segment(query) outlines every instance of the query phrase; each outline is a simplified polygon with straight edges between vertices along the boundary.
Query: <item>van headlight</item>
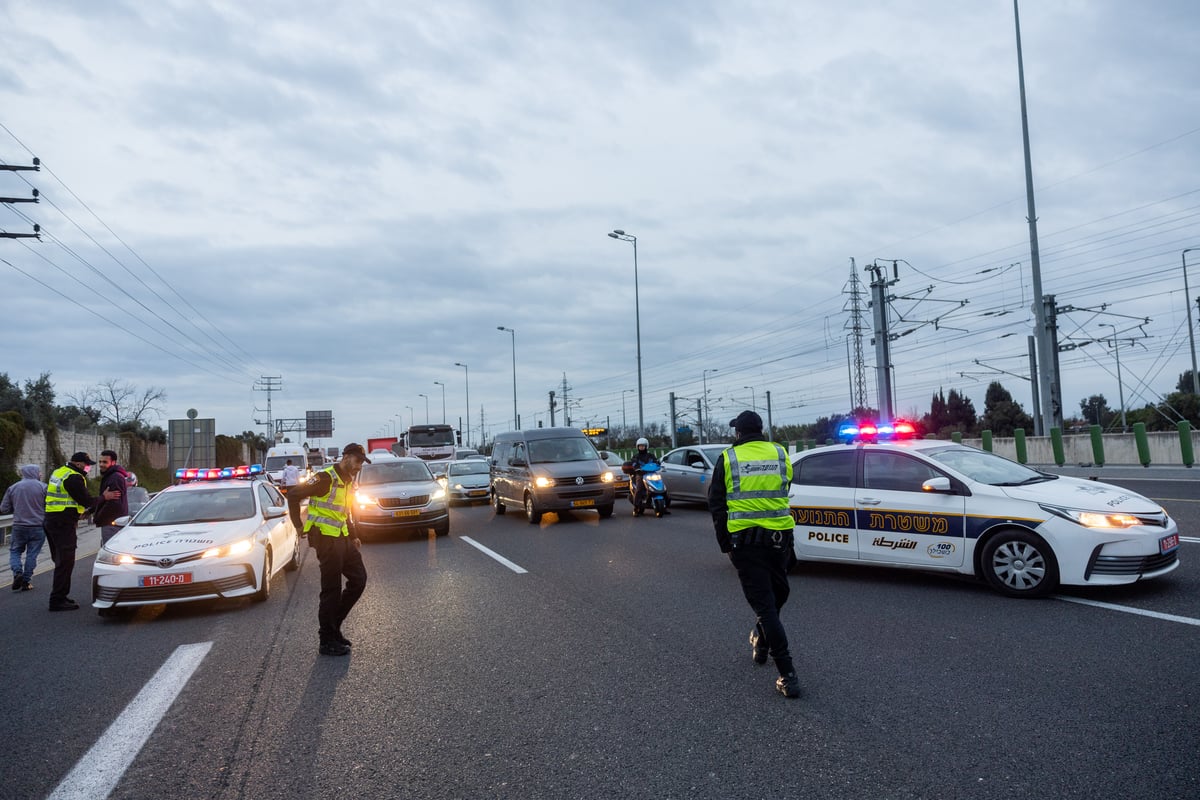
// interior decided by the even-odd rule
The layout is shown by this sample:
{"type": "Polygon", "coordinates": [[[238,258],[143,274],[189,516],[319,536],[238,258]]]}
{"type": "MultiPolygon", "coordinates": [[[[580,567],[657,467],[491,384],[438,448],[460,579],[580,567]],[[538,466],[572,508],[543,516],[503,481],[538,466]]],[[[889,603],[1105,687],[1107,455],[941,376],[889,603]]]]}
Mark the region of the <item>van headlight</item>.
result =
{"type": "Polygon", "coordinates": [[[602,482],[607,483],[612,483],[615,479],[614,475],[612,471],[607,471],[602,474],[602,482]]]}
{"type": "Polygon", "coordinates": [[[555,485],[554,479],[548,476],[538,475],[534,481],[534,485],[538,488],[549,488],[555,485]]]}

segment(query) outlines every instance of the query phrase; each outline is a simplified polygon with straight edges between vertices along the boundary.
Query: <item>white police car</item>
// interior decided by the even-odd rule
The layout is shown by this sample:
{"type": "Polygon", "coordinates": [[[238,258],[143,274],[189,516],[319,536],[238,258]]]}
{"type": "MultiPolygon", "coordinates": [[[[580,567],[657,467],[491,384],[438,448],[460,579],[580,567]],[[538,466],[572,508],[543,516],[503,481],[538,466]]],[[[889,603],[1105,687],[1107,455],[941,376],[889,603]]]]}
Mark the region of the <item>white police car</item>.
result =
{"type": "Polygon", "coordinates": [[[920,440],[881,440],[873,425],[842,432],[855,440],[798,453],[792,460],[794,473],[789,502],[795,523],[795,556],[800,561],[830,561],[954,572],[979,576],[1000,593],[1016,597],[1043,597],[1059,586],[1113,586],[1163,576],[1178,567],[1179,532],[1174,521],[1155,502],[1115,485],[1043,473],[988,452],[948,441],[920,440]]]}
{"type": "Polygon", "coordinates": [[[175,476],[181,483],[158,492],[135,516],[117,520],[125,526],[100,549],[92,573],[93,606],[102,614],[112,613],[116,608],[252,595],[257,601],[269,598],[271,578],[282,569],[295,570],[299,565],[300,549],[296,529],[288,517],[285,498],[262,475],[261,466],[179,470],[175,476]]]}

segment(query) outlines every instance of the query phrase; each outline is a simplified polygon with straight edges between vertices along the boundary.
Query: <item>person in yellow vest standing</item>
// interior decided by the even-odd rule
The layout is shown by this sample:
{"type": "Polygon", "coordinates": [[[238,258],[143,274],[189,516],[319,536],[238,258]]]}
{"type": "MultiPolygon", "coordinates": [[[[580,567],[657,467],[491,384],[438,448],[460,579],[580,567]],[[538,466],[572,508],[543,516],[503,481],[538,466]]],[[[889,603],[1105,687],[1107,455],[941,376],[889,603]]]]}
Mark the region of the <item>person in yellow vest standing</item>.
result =
{"type": "Polygon", "coordinates": [[[76,610],[80,607],[69,595],[77,547],[77,528],[80,517],[92,513],[102,500],[113,501],[121,497],[121,492],[112,489],[106,490],[98,497],[92,497],[86,486],[86,473],[95,462],[83,451],[74,453],[67,463],[52,472],[47,484],[45,507],[44,528],[54,565],[49,607],[50,612],[76,610]]]}
{"type": "Polygon", "coordinates": [[[292,488],[287,494],[290,518],[298,531],[305,530],[310,545],[316,550],[319,563],[321,583],[318,614],[319,654],[343,657],[351,652],[351,642],[342,634],[341,626],[365,589],[367,575],[360,551],[361,543],[357,537],[351,537],[347,527],[351,498],[350,485],[365,463],[370,463],[362,446],[352,442],[344,447],[340,462],[315,473],[308,481],[292,488]],[[303,499],[308,499],[307,530],[302,526],[300,508],[303,499]]]}
{"type": "Polygon", "coordinates": [[[744,595],[756,616],[756,624],[750,635],[753,662],[762,665],[771,657],[779,673],[775,689],[788,698],[800,697],[800,689],[780,613],[790,594],[787,572],[793,553],[794,522],[789,509],[788,493],[793,470],[783,447],[764,439],[762,417],[748,409],[729,422],[736,434],[734,444],[722,453],[713,470],[708,502],[721,552],[727,553],[737,572],[744,595]]]}

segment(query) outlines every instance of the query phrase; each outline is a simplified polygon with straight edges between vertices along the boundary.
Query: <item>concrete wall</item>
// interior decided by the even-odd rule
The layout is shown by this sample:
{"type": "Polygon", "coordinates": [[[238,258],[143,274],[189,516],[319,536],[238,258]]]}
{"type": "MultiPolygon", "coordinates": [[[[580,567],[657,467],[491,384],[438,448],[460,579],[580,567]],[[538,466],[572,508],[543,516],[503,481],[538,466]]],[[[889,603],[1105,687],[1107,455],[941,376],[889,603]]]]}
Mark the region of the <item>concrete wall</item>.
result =
{"type": "MultiPolygon", "coordinates": [[[[1177,431],[1147,433],[1151,464],[1158,466],[1184,466],[1180,438],[1177,431]]],[[[1104,463],[1111,465],[1140,465],[1134,434],[1106,434],[1102,437],[1104,463]]],[[[1090,434],[1063,435],[1063,446],[1066,465],[1090,465],[1095,463],[1090,434]]],[[[1055,463],[1051,438],[1026,436],[1027,463],[1044,465],[1055,463]]],[[[1017,461],[1015,438],[993,437],[992,452],[1017,461]]],[[[1200,453],[1200,431],[1192,430],[1190,434],[1194,456],[1200,453]]],[[[963,439],[963,443],[978,447],[983,447],[980,439],[963,439]]]]}
{"type": "MultiPolygon", "coordinates": [[[[102,450],[109,449],[117,452],[119,464],[129,464],[130,440],[116,435],[106,435],[91,431],[85,432],[59,431],[59,446],[64,459],[79,451],[86,451],[94,461],[102,450]]],[[[27,432],[19,457],[15,462],[17,466],[25,464],[38,464],[42,469],[44,478],[62,463],[51,463],[44,434],[27,432]]],[[[160,469],[165,468],[167,461],[167,448],[165,444],[138,442],[153,468],[160,469]]]]}

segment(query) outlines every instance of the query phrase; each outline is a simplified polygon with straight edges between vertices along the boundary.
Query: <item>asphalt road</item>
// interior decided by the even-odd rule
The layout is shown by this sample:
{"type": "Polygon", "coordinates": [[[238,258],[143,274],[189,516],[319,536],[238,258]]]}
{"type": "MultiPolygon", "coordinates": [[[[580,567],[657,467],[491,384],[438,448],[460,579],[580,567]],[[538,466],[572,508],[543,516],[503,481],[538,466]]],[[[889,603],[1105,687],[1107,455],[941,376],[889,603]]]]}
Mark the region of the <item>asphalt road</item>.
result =
{"type": "MultiPolygon", "coordinates": [[[[633,519],[623,504],[609,521],[588,512],[531,526],[513,512],[498,519],[487,506],[453,510],[451,537],[398,539],[363,546],[371,582],[344,629],[355,649],[346,659],[316,654],[317,559],[307,550],[301,571],[278,576],[270,600],[148,607],[130,619],[101,619],[91,609],[50,615],[43,591],[0,595],[0,630],[9,746],[0,767],[0,796],[47,798],[90,750],[178,647],[211,642],[210,648],[127,768],[110,758],[82,771],[118,775],[114,798],[1025,798],[1192,798],[1200,796],[1200,683],[1200,543],[1184,542],[1181,567],[1165,580],[1101,592],[1073,590],[1044,601],[1008,600],[967,579],[859,567],[800,565],[785,614],[806,695],[792,702],[774,693],[772,669],[751,664],[746,636],[753,621],[727,560],[717,551],[705,510],[677,505],[670,517],[633,519]],[[469,543],[468,538],[526,571],[520,573],[469,543]]],[[[1163,501],[1188,537],[1198,531],[1199,496],[1186,481],[1131,487],[1163,501]]],[[[74,596],[85,601],[91,558],[77,564],[74,596]]]]}

